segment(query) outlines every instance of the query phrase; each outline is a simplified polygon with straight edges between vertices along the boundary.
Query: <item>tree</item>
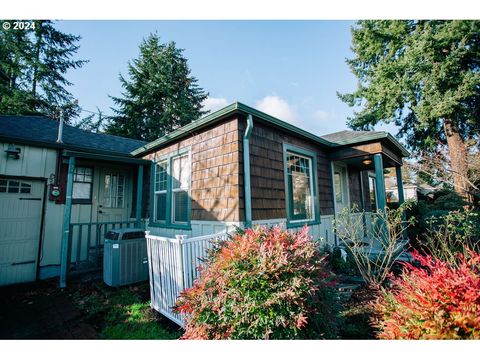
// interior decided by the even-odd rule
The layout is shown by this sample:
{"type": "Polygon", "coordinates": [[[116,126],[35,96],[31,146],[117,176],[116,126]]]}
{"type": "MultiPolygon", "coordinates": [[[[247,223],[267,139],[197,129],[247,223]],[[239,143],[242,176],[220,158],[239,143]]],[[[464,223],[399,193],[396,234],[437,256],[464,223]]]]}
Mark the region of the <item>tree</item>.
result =
{"type": "Polygon", "coordinates": [[[469,171],[467,160],[469,153],[467,143],[479,138],[480,86],[480,42],[479,37],[480,21],[359,21],[352,31],[352,49],[355,55],[347,61],[359,81],[357,90],[349,94],[339,94],[340,99],[352,106],[362,106],[349,121],[349,126],[354,129],[372,129],[376,124],[394,122],[400,129],[399,136],[405,136],[408,147],[424,156],[429,156],[444,151],[447,155],[455,190],[468,200],[472,199],[471,186],[467,180],[469,171]]]}
{"type": "Polygon", "coordinates": [[[123,136],[142,140],[151,141],[168,133],[179,127],[191,122],[207,113],[202,110],[202,101],[206,99],[209,94],[197,85],[197,79],[191,75],[186,59],[183,55],[183,49],[178,49],[175,43],[162,44],[157,34],[151,34],[148,38],[140,44],[140,57],[128,63],[129,80],[120,75],[120,79],[123,89],[122,98],[112,97],[118,108],[114,110],[115,114],[107,126],[106,132],[115,135],[123,136]]]}
{"type": "Polygon", "coordinates": [[[77,128],[91,132],[97,133],[101,133],[103,128],[104,124],[106,118],[101,110],[97,106],[97,113],[91,112],[91,114],[79,120],[74,126],[77,128]]]}
{"type": "Polygon", "coordinates": [[[34,26],[28,29],[17,30],[1,28],[0,33],[0,72],[1,76],[0,95],[0,112],[12,114],[40,114],[57,118],[61,110],[66,122],[79,115],[80,109],[73,96],[66,88],[72,84],[66,79],[65,75],[68,70],[82,67],[87,61],[72,59],[79,48],[77,44],[81,37],[63,33],[55,29],[51,21],[38,20],[33,22],[34,26]]]}

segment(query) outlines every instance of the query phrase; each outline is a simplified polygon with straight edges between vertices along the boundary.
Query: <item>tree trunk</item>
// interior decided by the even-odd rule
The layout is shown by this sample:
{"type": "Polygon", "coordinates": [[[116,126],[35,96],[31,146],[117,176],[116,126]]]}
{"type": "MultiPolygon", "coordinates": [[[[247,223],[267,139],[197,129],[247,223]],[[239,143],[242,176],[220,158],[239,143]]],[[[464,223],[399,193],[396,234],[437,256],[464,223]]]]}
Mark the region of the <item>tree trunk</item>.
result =
{"type": "Polygon", "coordinates": [[[451,170],[455,191],[464,198],[467,202],[472,203],[473,201],[473,196],[470,190],[470,185],[468,181],[468,169],[467,150],[464,142],[460,135],[458,127],[451,119],[445,119],[443,124],[448,147],[448,151],[450,159],[451,170]]]}

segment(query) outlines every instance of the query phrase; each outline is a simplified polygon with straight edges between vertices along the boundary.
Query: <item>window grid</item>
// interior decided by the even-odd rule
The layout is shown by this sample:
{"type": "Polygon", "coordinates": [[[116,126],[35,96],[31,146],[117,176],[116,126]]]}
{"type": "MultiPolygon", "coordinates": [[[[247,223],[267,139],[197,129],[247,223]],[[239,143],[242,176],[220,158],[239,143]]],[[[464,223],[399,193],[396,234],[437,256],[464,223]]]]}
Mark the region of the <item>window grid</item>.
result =
{"type": "Polygon", "coordinates": [[[110,173],[112,174],[106,174],[104,180],[104,206],[108,208],[123,208],[124,206],[125,175],[110,173]]]}
{"type": "Polygon", "coordinates": [[[14,180],[0,179],[0,193],[13,193],[30,194],[31,192],[31,184],[18,181],[14,180]]]}
{"type": "Polygon", "coordinates": [[[155,198],[155,221],[166,222],[166,205],[167,201],[166,197],[167,193],[168,166],[168,161],[160,161],[155,166],[155,190],[154,194],[155,198]]]}
{"type": "Polygon", "coordinates": [[[85,167],[77,166],[74,170],[73,185],[72,200],[75,200],[76,203],[90,203],[92,198],[93,169],[94,168],[89,167],[85,167]]]}
{"type": "Polygon", "coordinates": [[[287,172],[290,202],[290,215],[291,221],[309,221],[315,219],[314,204],[313,183],[311,159],[297,154],[295,153],[287,152],[286,156],[287,162],[287,172]]]}

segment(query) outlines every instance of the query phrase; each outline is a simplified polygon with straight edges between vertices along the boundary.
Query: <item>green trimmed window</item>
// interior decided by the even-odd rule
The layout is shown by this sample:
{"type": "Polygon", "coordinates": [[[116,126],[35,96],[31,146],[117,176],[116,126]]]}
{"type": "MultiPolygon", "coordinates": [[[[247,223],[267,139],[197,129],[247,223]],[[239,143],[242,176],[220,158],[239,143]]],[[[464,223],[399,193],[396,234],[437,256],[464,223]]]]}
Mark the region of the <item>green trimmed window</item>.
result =
{"type": "Polygon", "coordinates": [[[290,224],[299,223],[303,224],[315,222],[319,220],[319,215],[317,201],[317,194],[315,174],[316,174],[316,167],[315,154],[306,150],[301,149],[285,144],[284,149],[286,193],[287,201],[287,216],[290,224]]]}
{"type": "Polygon", "coordinates": [[[190,157],[189,153],[183,153],[164,158],[156,163],[154,167],[154,207],[153,222],[162,225],[176,227],[189,226],[190,218],[190,178],[191,176],[190,157]]]}
{"type": "Polygon", "coordinates": [[[93,173],[93,167],[87,167],[77,166],[74,170],[73,184],[72,199],[72,203],[77,204],[91,204],[92,200],[93,173]]]}

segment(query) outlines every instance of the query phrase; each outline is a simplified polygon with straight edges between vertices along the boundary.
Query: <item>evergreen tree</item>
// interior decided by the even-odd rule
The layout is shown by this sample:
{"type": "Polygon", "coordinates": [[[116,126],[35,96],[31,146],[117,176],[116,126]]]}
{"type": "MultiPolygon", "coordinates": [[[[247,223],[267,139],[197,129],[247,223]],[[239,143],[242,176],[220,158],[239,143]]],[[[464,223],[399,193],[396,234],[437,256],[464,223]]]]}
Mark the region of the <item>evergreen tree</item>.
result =
{"type": "Polygon", "coordinates": [[[77,44],[81,37],[63,33],[55,29],[51,21],[38,20],[34,22],[34,27],[27,30],[0,29],[0,112],[11,114],[41,114],[52,117],[57,118],[61,112],[67,122],[78,115],[80,110],[72,95],[66,88],[72,84],[65,78],[66,71],[79,68],[87,61],[71,59],[79,48],[77,44]]]}
{"type": "Polygon", "coordinates": [[[107,125],[106,132],[111,134],[149,141],[154,140],[180,127],[197,119],[207,113],[202,108],[202,102],[209,95],[197,85],[197,79],[191,75],[186,59],[183,55],[183,49],[178,49],[175,43],[162,44],[157,34],[152,34],[140,44],[140,57],[128,63],[128,80],[120,75],[121,84],[124,89],[123,98],[112,97],[118,108],[114,110],[115,114],[107,125]]]}
{"type": "Polygon", "coordinates": [[[355,112],[354,117],[349,119],[349,126],[354,129],[372,129],[376,124],[393,122],[400,127],[400,135],[405,137],[409,147],[423,155],[433,155],[446,150],[455,188],[463,196],[471,200],[471,187],[468,181],[467,142],[479,137],[480,83],[480,21],[390,21],[359,21],[352,31],[354,58],[347,61],[359,81],[358,89],[350,94],[338,95],[342,100],[352,106],[361,106],[361,110],[355,112]]]}

